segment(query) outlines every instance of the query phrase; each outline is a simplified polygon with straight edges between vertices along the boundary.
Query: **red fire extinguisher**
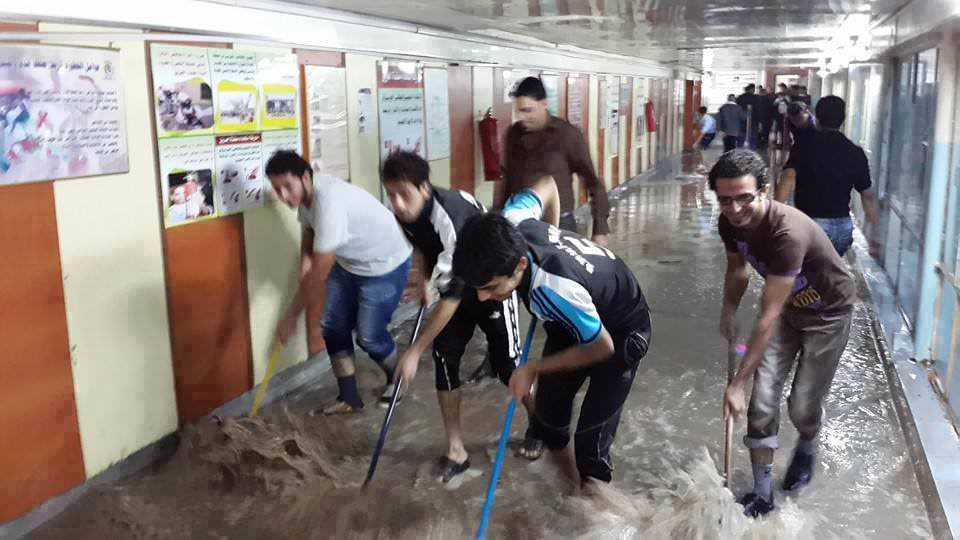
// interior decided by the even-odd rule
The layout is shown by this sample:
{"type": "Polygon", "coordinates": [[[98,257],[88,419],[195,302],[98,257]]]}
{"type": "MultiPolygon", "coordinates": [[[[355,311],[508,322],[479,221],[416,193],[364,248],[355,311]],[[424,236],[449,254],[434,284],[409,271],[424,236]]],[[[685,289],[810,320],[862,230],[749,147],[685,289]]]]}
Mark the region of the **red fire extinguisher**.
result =
{"type": "Polygon", "coordinates": [[[653,103],[649,101],[645,105],[645,112],[647,128],[647,132],[657,132],[657,124],[655,116],[654,107],[653,103]]]}
{"type": "Polygon", "coordinates": [[[482,151],[484,174],[485,181],[496,181],[502,179],[500,152],[497,121],[492,114],[492,109],[488,109],[483,118],[478,124],[482,151]]]}

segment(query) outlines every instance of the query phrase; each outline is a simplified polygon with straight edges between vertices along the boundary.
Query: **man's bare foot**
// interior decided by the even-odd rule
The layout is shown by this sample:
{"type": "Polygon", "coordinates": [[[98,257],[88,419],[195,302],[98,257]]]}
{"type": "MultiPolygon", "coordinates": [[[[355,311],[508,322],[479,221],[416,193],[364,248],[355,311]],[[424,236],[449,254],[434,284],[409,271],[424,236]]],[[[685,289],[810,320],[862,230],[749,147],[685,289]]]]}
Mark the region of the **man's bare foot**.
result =
{"type": "Polygon", "coordinates": [[[309,414],[312,416],[322,415],[326,416],[358,413],[362,411],[362,405],[356,407],[346,402],[338,400],[331,404],[321,408],[312,410],[309,414]]]}

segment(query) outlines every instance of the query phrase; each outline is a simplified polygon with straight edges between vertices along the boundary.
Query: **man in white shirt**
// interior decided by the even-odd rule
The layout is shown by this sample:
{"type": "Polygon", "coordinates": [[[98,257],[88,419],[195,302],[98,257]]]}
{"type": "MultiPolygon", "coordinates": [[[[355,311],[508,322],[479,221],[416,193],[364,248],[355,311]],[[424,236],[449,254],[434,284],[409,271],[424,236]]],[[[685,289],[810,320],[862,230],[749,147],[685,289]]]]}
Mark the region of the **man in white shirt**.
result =
{"type": "MultiPolygon", "coordinates": [[[[291,306],[277,327],[277,339],[284,344],[294,332],[299,316],[309,302],[322,302],[324,306],[322,325],[324,339],[339,386],[337,402],[321,410],[325,414],[354,413],[363,407],[355,375],[353,333],[356,329],[358,345],[383,369],[389,383],[392,379],[397,356],[395,343],[387,328],[407,283],[412,249],[391,212],[369,193],[358,187],[332,176],[314,176],[310,164],[295,152],[277,151],[266,164],[266,173],[278,198],[296,210],[303,226],[300,286],[291,306]]],[[[388,386],[381,400],[388,399],[393,390],[388,386]]]]}

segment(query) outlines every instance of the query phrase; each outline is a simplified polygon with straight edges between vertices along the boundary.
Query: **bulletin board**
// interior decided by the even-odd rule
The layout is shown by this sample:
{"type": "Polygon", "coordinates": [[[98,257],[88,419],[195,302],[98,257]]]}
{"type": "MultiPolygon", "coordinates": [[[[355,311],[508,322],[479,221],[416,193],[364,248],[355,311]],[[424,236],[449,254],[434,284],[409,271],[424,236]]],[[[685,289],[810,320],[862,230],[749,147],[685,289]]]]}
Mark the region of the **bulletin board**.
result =
{"type": "Polygon", "coordinates": [[[153,104],[156,122],[165,226],[172,227],[232,214],[263,206],[268,196],[269,185],[265,178],[264,166],[274,152],[281,149],[300,151],[299,118],[299,67],[294,54],[273,54],[216,48],[189,47],[151,44],[151,66],[153,78],[153,104]]]}

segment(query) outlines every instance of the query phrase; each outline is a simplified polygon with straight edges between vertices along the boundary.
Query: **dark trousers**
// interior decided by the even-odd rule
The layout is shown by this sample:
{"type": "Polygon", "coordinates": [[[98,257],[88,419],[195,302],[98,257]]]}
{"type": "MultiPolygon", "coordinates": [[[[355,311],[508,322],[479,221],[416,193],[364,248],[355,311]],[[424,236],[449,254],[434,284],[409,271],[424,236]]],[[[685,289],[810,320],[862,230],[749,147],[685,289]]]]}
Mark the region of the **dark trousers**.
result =
{"type": "MultiPolygon", "coordinates": [[[[611,451],[623,408],[633,383],[638,367],[648,348],[650,331],[646,329],[629,332],[614,332],[615,353],[603,362],[574,372],[544,375],[539,378],[535,399],[535,412],[531,422],[531,430],[534,436],[543,441],[549,449],[558,450],[566,447],[571,437],[572,410],[577,393],[584,384],[588,384],[573,437],[576,466],[582,479],[591,478],[608,483],[612,477],[613,466],[611,451]]],[[[548,356],[578,344],[562,325],[548,321],[543,324],[547,336],[542,356],[548,356]]]]}
{"type": "Polygon", "coordinates": [[[740,146],[743,138],[741,137],[729,135],[725,135],[723,138],[724,152],[728,152],[740,146]]]}

